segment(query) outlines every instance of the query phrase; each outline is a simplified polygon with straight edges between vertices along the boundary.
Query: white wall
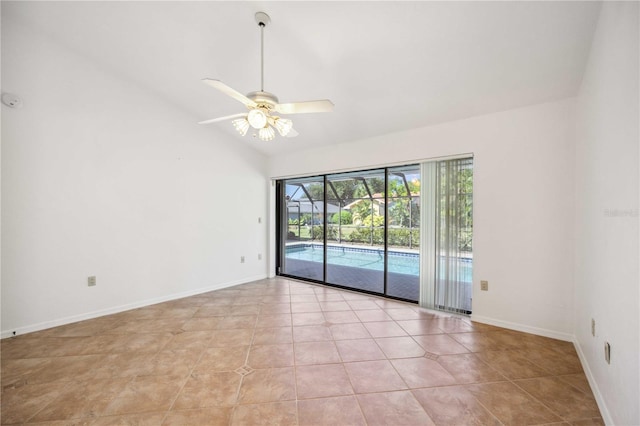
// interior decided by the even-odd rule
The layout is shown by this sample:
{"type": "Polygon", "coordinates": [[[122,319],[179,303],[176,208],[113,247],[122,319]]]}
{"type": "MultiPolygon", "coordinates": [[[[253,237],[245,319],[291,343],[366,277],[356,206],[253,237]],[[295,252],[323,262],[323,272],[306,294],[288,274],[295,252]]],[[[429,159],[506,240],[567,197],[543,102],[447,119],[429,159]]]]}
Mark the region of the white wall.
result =
{"type": "Polygon", "coordinates": [[[277,177],[310,174],[336,170],[364,168],[394,163],[413,162],[423,159],[466,153],[474,153],[474,281],[473,316],[476,320],[571,341],[573,326],[573,221],[574,201],[573,197],[574,153],[573,138],[574,100],[566,100],[458,121],[290,155],[270,158],[270,176],[277,177]],[[489,280],[489,292],[478,291],[480,279],[489,280]]]}
{"type": "Polygon", "coordinates": [[[258,224],[258,217],[267,218],[267,182],[264,169],[265,158],[214,130],[195,125],[196,118],[174,108],[151,93],[109,74],[101,67],[9,20],[2,25],[2,90],[21,95],[25,106],[18,111],[2,106],[2,335],[18,334],[76,320],[266,276],[266,260],[258,261],[258,252],[267,253],[267,223],[258,224]],[[97,275],[97,287],[87,287],[87,276],[97,275]],[[246,264],[240,264],[240,255],[246,256],[246,264]]]}
{"type": "Polygon", "coordinates": [[[576,285],[575,300],[576,311],[575,326],[576,344],[607,424],[640,425],[640,381],[639,314],[640,310],[638,246],[639,140],[639,59],[638,2],[604,2],[577,104],[576,175],[576,208],[575,219],[576,241],[575,278],[576,285]],[[612,345],[611,365],[605,364],[603,346],[606,340],[612,345]],[[596,337],[591,336],[591,318],[596,319],[596,337]]]}

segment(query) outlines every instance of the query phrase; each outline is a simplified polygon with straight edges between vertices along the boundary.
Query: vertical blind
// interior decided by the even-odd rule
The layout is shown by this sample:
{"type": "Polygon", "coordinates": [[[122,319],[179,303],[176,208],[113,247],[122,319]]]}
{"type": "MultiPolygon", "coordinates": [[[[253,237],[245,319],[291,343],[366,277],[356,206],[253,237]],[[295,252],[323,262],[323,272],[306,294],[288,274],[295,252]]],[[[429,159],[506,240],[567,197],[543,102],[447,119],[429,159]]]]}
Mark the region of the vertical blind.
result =
{"type": "Polygon", "coordinates": [[[423,241],[421,291],[420,301],[423,306],[443,310],[466,314],[471,313],[473,252],[472,247],[473,211],[473,158],[464,158],[422,164],[423,180],[430,195],[423,197],[423,210],[428,213],[423,215],[425,235],[423,241]]]}

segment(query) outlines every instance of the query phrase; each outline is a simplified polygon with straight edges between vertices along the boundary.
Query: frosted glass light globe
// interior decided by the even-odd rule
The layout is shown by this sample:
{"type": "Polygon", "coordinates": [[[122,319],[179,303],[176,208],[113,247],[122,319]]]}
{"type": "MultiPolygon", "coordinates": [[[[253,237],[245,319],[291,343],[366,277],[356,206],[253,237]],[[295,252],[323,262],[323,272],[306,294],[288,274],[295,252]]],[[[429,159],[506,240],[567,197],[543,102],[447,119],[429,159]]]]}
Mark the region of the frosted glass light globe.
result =
{"type": "Polygon", "coordinates": [[[275,136],[275,132],[273,128],[268,126],[261,129],[260,128],[259,134],[259,138],[263,141],[268,141],[273,140],[275,136]]]}
{"type": "Polygon", "coordinates": [[[246,118],[241,118],[239,119],[233,120],[232,123],[237,131],[243,136],[245,136],[249,128],[249,124],[246,118]]]}
{"type": "Polygon", "coordinates": [[[281,136],[285,137],[289,133],[292,128],[292,121],[288,119],[276,118],[274,122],[274,127],[277,129],[281,136]]]}
{"type": "Polygon", "coordinates": [[[251,126],[255,129],[259,129],[264,128],[267,122],[267,116],[262,110],[258,109],[252,109],[248,114],[247,120],[251,126]]]}

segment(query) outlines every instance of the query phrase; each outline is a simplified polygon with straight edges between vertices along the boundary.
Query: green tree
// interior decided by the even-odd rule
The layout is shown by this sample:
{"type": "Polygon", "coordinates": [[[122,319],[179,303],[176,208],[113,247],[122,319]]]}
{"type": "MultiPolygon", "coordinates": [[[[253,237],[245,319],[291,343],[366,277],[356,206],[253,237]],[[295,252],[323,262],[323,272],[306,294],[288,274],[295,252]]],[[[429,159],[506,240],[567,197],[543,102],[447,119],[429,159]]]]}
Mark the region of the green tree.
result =
{"type": "Polygon", "coordinates": [[[341,201],[346,204],[350,200],[354,199],[354,193],[356,190],[358,182],[354,180],[350,179],[349,180],[331,181],[331,185],[333,189],[328,188],[328,194],[327,198],[330,200],[337,200],[341,201]],[[335,188],[335,194],[333,190],[335,188]]]}
{"type": "Polygon", "coordinates": [[[410,210],[409,212],[410,204],[410,198],[400,198],[392,201],[388,210],[389,215],[390,219],[390,223],[400,226],[406,227],[410,227],[410,210]]]}
{"type": "MultiPolygon", "coordinates": [[[[309,184],[305,184],[304,186],[308,194],[309,193],[310,194],[313,201],[324,200],[324,184],[319,182],[318,183],[314,182],[309,184]]],[[[307,198],[306,193],[304,198],[307,198]]]]}
{"type": "Polygon", "coordinates": [[[302,225],[311,224],[312,222],[312,215],[309,213],[305,213],[300,216],[300,222],[298,222],[302,225]]]}
{"type": "Polygon", "coordinates": [[[352,224],[352,214],[348,211],[344,211],[344,210],[339,213],[336,213],[332,215],[330,222],[334,224],[340,224],[345,225],[352,224]]]}
{"type": "Polygon", "coordinates": [[[473,217],[472,199],[473,195],[473,170],[470,166],[466,166],[455,165],[450,162],[442,162],[439,167],[440,169],[440,214],[441,220],[459,224],[457,237],[458,245],[458,250],[465,251],[472,251],[473,217]]]}
{"type": "Polygon", "coordinates": [[[375,215],[373,216],[369,215],[363,219],[363,225],[369,227],[373,225],[375,227],[379,227],[384,226],[384,217],[383,217],[379,215],[375,215]]]}
{"type": "Polygon", "coordinates": [[[367,217],[371,214],[371,208],[372,202],[369,200],[363,200],[358,203],[353,205],[351,209],[353,222],[361,222],[367,217]]]}

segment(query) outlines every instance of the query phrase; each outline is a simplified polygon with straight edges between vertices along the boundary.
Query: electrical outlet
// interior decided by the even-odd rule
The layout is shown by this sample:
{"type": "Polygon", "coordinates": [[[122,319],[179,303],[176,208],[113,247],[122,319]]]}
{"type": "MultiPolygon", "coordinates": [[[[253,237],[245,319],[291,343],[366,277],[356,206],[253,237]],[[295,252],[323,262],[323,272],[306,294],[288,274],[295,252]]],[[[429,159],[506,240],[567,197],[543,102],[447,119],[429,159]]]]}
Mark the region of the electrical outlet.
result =
{"type": "Polygon", "coordinates": [[[89,276],[88,279],[88,286],[95,286],[96,284],[96,276],[89,276]]]}
{"type": "Polygon", "coordinates": [[[488,281],[484,280],[481,280],[480,285],[481,283],[481,291],[488,291],[488,281]]]}
{"type": "Polygon", "coordinates": [[[611,347],[609,343],[607,342],[604,343],[605,361],[608,363],[606,364],[610,364],[611,360],[611,347]]]}
{"type": "Polygon", "coordinates": [[[595,319],[592,318],[591,321],[591,333],[595,338],[596,328],[596,324],[595,319]]]}
{"type": "Polygon", "coordinates": [[[260,217],[258,217],[258,223],[261,224],[262,222],[262,218],[260,217]]]}
{"type": "Polygon", "coordinates": [[[262,260],[262,255],[260,252],[258,255],[258,260],[262,260]]]}
{"type": "Polygon", "coordinates": [[[240,259],[240,263],[245,263],[245,256],[241,256],[240,259]]]}

